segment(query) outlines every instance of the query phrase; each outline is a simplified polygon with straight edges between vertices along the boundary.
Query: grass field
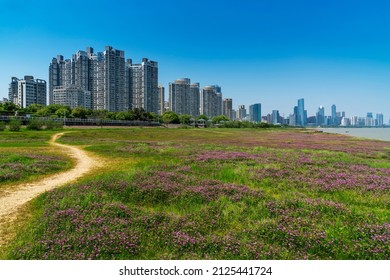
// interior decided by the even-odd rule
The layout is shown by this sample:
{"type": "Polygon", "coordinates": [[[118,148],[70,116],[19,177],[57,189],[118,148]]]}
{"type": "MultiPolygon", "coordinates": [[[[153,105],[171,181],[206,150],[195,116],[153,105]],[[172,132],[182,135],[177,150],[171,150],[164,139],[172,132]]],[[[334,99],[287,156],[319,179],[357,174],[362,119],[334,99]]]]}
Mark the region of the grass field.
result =
{"type": "MultiPolygon", "coordinates": [[[[32,217],[24,222],[15,239],[0,257],[8,259],[390,259],[390,142],[363,140],[337,135],[294,130],[210,129],[174,129],[138,128],[126,129],[77,130],[64,135],[59,141],[65,144],[78,145],[109,160],[104,172],[87,177],[79,182],[42,195],[31,203],[27,210],[32,217]]],[[[48,137],[38,132],[35,137],[48,137]]]]}
{"type": "Polygon", "coordinates": [[[48,141],[55,132],[48,132],[42,131],[36,132],[27,131],[23,132],[0,132],[0,193],[8,186],[37,179],[44,176],[71,168],[72,164],[71,160],[59,151],[49,146],[48,141]]]}

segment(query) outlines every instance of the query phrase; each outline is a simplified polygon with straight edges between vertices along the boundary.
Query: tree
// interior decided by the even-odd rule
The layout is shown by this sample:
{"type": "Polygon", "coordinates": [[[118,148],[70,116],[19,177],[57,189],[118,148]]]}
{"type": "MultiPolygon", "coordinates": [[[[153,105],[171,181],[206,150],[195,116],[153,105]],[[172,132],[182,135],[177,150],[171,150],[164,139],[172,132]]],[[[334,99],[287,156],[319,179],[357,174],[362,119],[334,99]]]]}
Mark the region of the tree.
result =
{"type": "Polygon", "coordinates": [[[175,112],[169,111],[167,111],[162,115],[162,119],[165,124],[174,123],[178,123],[180,122],[179,117],[175,112]]]}
{"type": "Polygon", "coordinates": [[[221,116],[217,116],[212,119],[213,123],[214,123],[218,124],[222,122],[226,122],[230,120],[224,115],[219,115],[221,116]]]}
{"type": "Polygon", "coordinates": [[[19,106],[11,102],[5,102],[1,104],[1,108],[2,110],[0,111],[13,112],[17,111],[21,108],[19,106]]]}
{"type": "Polygon", "coordinates": [[[55,112],[55,114],[60,118],[65,118],[63,117],[69,118],[71,116],[71,112],[70,108],[66,107],[64,107],[57,109],[55,112]]]}
{"type": "Polygon", "coordinates": [[[199,120],[202,119],[206,121],[209,119],[206,115],[203,114],[199,116],[195,119],[199,120]]]}
{"type": "Polygon", "coordinates": [[[79,107],[74,108],[71,113],[73,117],[78,118],[84,118],[82,119],[86,118],[87,114],[87,110],[84,108],[79,106],[79,107]]]}
{"type": "Polygon", "coordinates": [[[40,110],[44,108],[45,107],[41,104],[31,104],[26,108],[26,112],[29,113],[36,113],[40,110]]]}
{"type": "Polygon", "coordinates": [[[191,115],[185,114],[181,115],[180,114],[179,119],[181,124],[189,124],[191,119],[191,115]]]}

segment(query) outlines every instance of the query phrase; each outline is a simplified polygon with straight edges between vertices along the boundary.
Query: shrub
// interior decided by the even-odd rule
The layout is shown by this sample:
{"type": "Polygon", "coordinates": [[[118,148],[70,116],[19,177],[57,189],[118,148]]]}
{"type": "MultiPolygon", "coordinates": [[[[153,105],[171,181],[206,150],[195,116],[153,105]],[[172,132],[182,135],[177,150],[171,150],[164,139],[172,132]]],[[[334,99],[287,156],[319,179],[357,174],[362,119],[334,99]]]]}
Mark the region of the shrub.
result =
{"type": "Polygon", "coordinates": [[[5,123],[4,122],[0,122],[0,131],[4,131],[6,126],[5,127],[5,123]]]}
{"type": "Polygon", "coordinates": [[[43,126],[43,124],[44,124],[42,120],[36,119],[30,119],[28,123],[26,128],[29,130],[41,130],[43,126]]]}
{"type": "Polygon", "coordinates": [[[63,123],[62,121],[48,120],[45,123],[46,129],[49,130],[62,129],[63,127],[63,123]]]}
{"type": "Polygon", "coordinates": [[[20,131],[21,125],[21,121],[17,119],[12,119],[9,124],[9,130],[12,131],[20,131]]]}

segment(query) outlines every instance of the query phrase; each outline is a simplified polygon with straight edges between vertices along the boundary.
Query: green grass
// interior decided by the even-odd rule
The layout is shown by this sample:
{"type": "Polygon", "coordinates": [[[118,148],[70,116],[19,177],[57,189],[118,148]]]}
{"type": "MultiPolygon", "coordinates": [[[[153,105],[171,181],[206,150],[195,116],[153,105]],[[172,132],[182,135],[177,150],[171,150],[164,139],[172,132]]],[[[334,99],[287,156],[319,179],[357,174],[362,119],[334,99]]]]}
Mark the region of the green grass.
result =
{"type": "Polygon", "coordinates": [[[333,135],[302,133],[296,130],[185,129],[138,128],[134,129],[108,129],[80,130],[64,135],[59,142],[75,145],[84,145],[86,149],[108,159],[108,164],[105,171],[86,178],[79,182],[47,193],[34,200],[29,207],[32,216],[19,230],[15,238],[0,256],[6,259],[271,259],[390,259],[390,193],[389,152],[387,143],[333,135]]]}

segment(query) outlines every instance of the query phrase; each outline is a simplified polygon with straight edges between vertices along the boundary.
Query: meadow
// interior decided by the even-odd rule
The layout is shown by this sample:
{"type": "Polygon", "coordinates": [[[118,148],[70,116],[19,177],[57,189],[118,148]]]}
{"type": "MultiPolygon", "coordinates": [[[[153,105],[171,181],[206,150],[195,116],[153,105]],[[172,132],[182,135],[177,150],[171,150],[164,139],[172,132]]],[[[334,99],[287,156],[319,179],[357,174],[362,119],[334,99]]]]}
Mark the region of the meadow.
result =
{"type": "Polygon", "coordinates": [[[376,259],[390,259],[390,143],[294,129],[188,129],[134,128],[128,129],[79,129],[65,135],[58,141],[65,144],[77,145],[106,159],[104,168],[78,182],[44,194],[31,202],[25,211],[29,213],[29,218],[23,221],[14,240],[0,255],[4,259],[376,259]]]}
{"type": "Polygon", "coordinates": [[[23,183],[41,178],[47,175],[51,174],[71,168],[73,162],[67,156],[49,146],[47,142],[55,132],[37,131],[33,132],[29,131],[21,132],[7,132],[2,131],[0,134],[0,193],[8,187],[19,183],[23,183]]]}

